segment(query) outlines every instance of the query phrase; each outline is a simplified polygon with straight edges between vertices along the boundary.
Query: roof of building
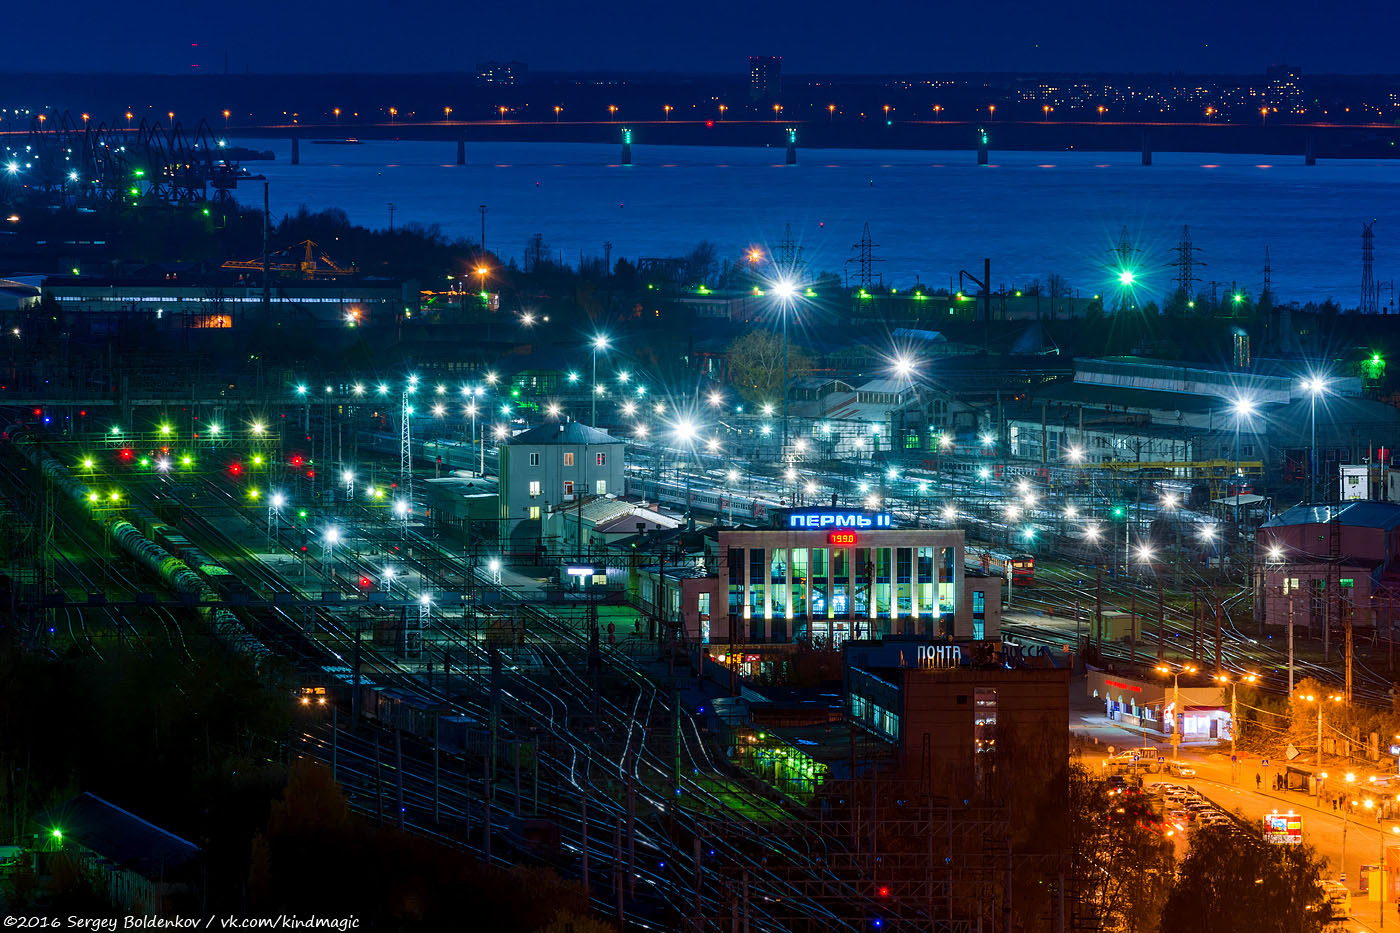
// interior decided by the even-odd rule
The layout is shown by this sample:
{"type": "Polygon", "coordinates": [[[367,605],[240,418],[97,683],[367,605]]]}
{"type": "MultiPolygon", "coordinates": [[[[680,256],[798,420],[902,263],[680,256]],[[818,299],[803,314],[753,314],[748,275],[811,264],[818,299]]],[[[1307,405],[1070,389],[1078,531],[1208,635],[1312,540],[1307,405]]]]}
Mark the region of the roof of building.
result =
{"type": "Polygon", "coordinates": [[[193,859],[200,851],[197,846],[93,794],[86,792],[39,814],[34,818],[41,826],[61,831],[63,841],[70,840],[102,857],[106,861],[153,879],[193,859]]]}
{"type": "Polygon", "coordinates": [[[566,445],[573,446],[615,444],[620,445],[625,443],[622,439],[613,437],[606,432],[586,425],[580,422],[547,423],[528,429],[502,441],[502,444],[513,446],[544,445],[566,445]]]}
{"type": "Polygon", "coordinates": [[[1148,410],[1206,413],[1213,411],[1230,409],[1230,401],[1221,397],[1200,396],[1146,389],[1137,389],[1064,380],[1029,389],[1028,394],[1038,400],[1057,401],[1090,405],[1111,405],[1121,410],[1129,408],[1148,410]]]}
{"type": "Polygon", "coordinates": [[[1340,507],[1323,505],[1297,505],[1282,512],[1262,524],[1262,528],[1328,523],[1334,516],[1341,525],[1387,529],[1400,527],[1400,504],[1374,501],[1355,501],[1340,507]]]}
{"type": "Polygon", "coordinates": [[[678,527],[681,519],[661,514],[650,509],[637,508],[625,514],[596,524],[594,530],[600,534],[621,533],[630,533],[635,534],[638,530],[637,526],[641,524],[643,533],[678,527]]]}

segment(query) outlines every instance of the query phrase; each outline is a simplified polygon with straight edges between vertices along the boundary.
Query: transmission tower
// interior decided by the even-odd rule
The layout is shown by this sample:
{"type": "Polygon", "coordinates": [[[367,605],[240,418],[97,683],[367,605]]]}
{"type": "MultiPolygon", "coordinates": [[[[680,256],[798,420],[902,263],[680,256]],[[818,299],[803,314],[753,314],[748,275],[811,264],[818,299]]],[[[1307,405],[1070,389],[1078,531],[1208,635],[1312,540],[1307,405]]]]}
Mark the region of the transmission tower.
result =
{"type": "MultiPolygon", "coordinates": [[[[1195,266],[1206,264],[1197,261],[1194,254],[1201,250],[1193,245],[1188,226],[1184,224],[1178,245],[1173,249],[1177,257],[1172,264],[1177,270],[1178,289],[1183,300],[1189,301],[1194,298],[1194,286],[1199,280],[1194,273],[1195,266]]],[[[1126,227],[1122,236],[1126,243],[1126,227]]]]}
{"type": "Polygon", "coordinates": [[[1272,305],[1271,268],[1270,250],[1266,245],[1265,254],[1265,258],[1263,270],[1263,284],[1259,303],[1261,307],[1272,305]]]}
{"type": "Polygon", "coordinates": [[[403,499],[411,510],[413,501],[412,476],[411,419],[412,412],[411,395],[413,386],[405,387],[401,399],[400,464],[400,484],[403,499]]]}
{"type": "Polygon", "coordinates": [[[848,280],[849,286],[849,266],[854,263],[857,267],[857,286],[863,288],[868,288],[875,284],[875,275],[872,271],[872,264],[884,260],[874,257],[873,250],[877,245],[872,242],[868,221],[863,225],[863,233],[860,241],[852,246],[853,250],[857,251],[857,255],[847,260],[848,280]]]}
{"type": "Polygon", "coordinates": [[[790,223],[785,225],[784,237],[780,243],[776,252],[777,267],[795,281],[801,281],[802,268],[804,264],[802,257],[802,247],[795,243],[790,223]]]}
{"type": "Polygon", "coordinates": [[[1374,279],[1374,239],[1373,228],[1376,220],[1363,222],[1362,245],[1362,274],[1360,314],[1377,313],[1378,307],[1379,290],[1374,279]]]}

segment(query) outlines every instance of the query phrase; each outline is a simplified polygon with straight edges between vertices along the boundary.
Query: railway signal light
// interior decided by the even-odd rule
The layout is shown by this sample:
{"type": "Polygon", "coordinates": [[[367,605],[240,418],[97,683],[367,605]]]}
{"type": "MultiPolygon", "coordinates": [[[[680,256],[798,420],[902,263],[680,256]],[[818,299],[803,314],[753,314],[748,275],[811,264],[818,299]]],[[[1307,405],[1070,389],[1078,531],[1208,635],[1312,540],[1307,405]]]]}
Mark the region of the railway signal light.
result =
{"type": "Polygon", "coordinates": [[[296,455],[292,457],[290,462],[292,466],[298,467],[302,465],[303,459],[300,455],[296,455]]]}
{"type": "Polygon", "coordinates": [[[130,449],[122,449],[120,453],[120,459],[128,461],[132,459],[133,453],[130,449]]]}
{"type": "Polygon", "coordinates": [[[367,588],[371,585],[371,581],[368,577],[362,576],[359,580],[359,585],[363,588],[367,588]]]}
{"type": "Polygon", "coordinates": [[[232,463],[229,469],[231,474],[236,475],[241,474],[241,465],[238,463],[232,463]]]}

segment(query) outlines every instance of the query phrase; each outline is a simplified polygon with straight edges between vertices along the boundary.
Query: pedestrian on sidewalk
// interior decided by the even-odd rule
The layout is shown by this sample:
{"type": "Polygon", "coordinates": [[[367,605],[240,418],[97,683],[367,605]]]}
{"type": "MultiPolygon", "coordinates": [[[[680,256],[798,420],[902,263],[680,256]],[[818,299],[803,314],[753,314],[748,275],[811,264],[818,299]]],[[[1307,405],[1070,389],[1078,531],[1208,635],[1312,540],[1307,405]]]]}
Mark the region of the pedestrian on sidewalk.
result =
{"type": "Polygon", "coordinates": [[[1257,791],[1261,789],[1262,780],[1262,776],[1256,773],[1256,789],[1257,791]]]}

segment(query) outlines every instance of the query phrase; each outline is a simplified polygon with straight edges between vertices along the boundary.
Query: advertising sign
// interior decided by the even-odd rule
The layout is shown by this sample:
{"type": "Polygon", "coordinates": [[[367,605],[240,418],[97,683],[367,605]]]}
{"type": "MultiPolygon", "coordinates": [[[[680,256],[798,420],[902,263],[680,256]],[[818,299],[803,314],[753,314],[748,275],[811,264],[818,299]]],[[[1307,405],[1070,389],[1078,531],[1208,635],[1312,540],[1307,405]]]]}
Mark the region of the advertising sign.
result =
{"type": "Polygon", "coordinates": [[[814,511],[791,512],[786,515],[786,527],[790,529],[815,530],[833,528],[864,529],[893,527],[892,516],[888,513],[878,513],[857,511],[813,510],[814,511]]]}
{"type": "Polygon", "coordinates": [[[1302,825],[1301,816],[1293,813],[1281,814],[1276,812],[1262,817],[1264,841],[1272,843],[1287,844],[1302,843],[1302,825]]]}

